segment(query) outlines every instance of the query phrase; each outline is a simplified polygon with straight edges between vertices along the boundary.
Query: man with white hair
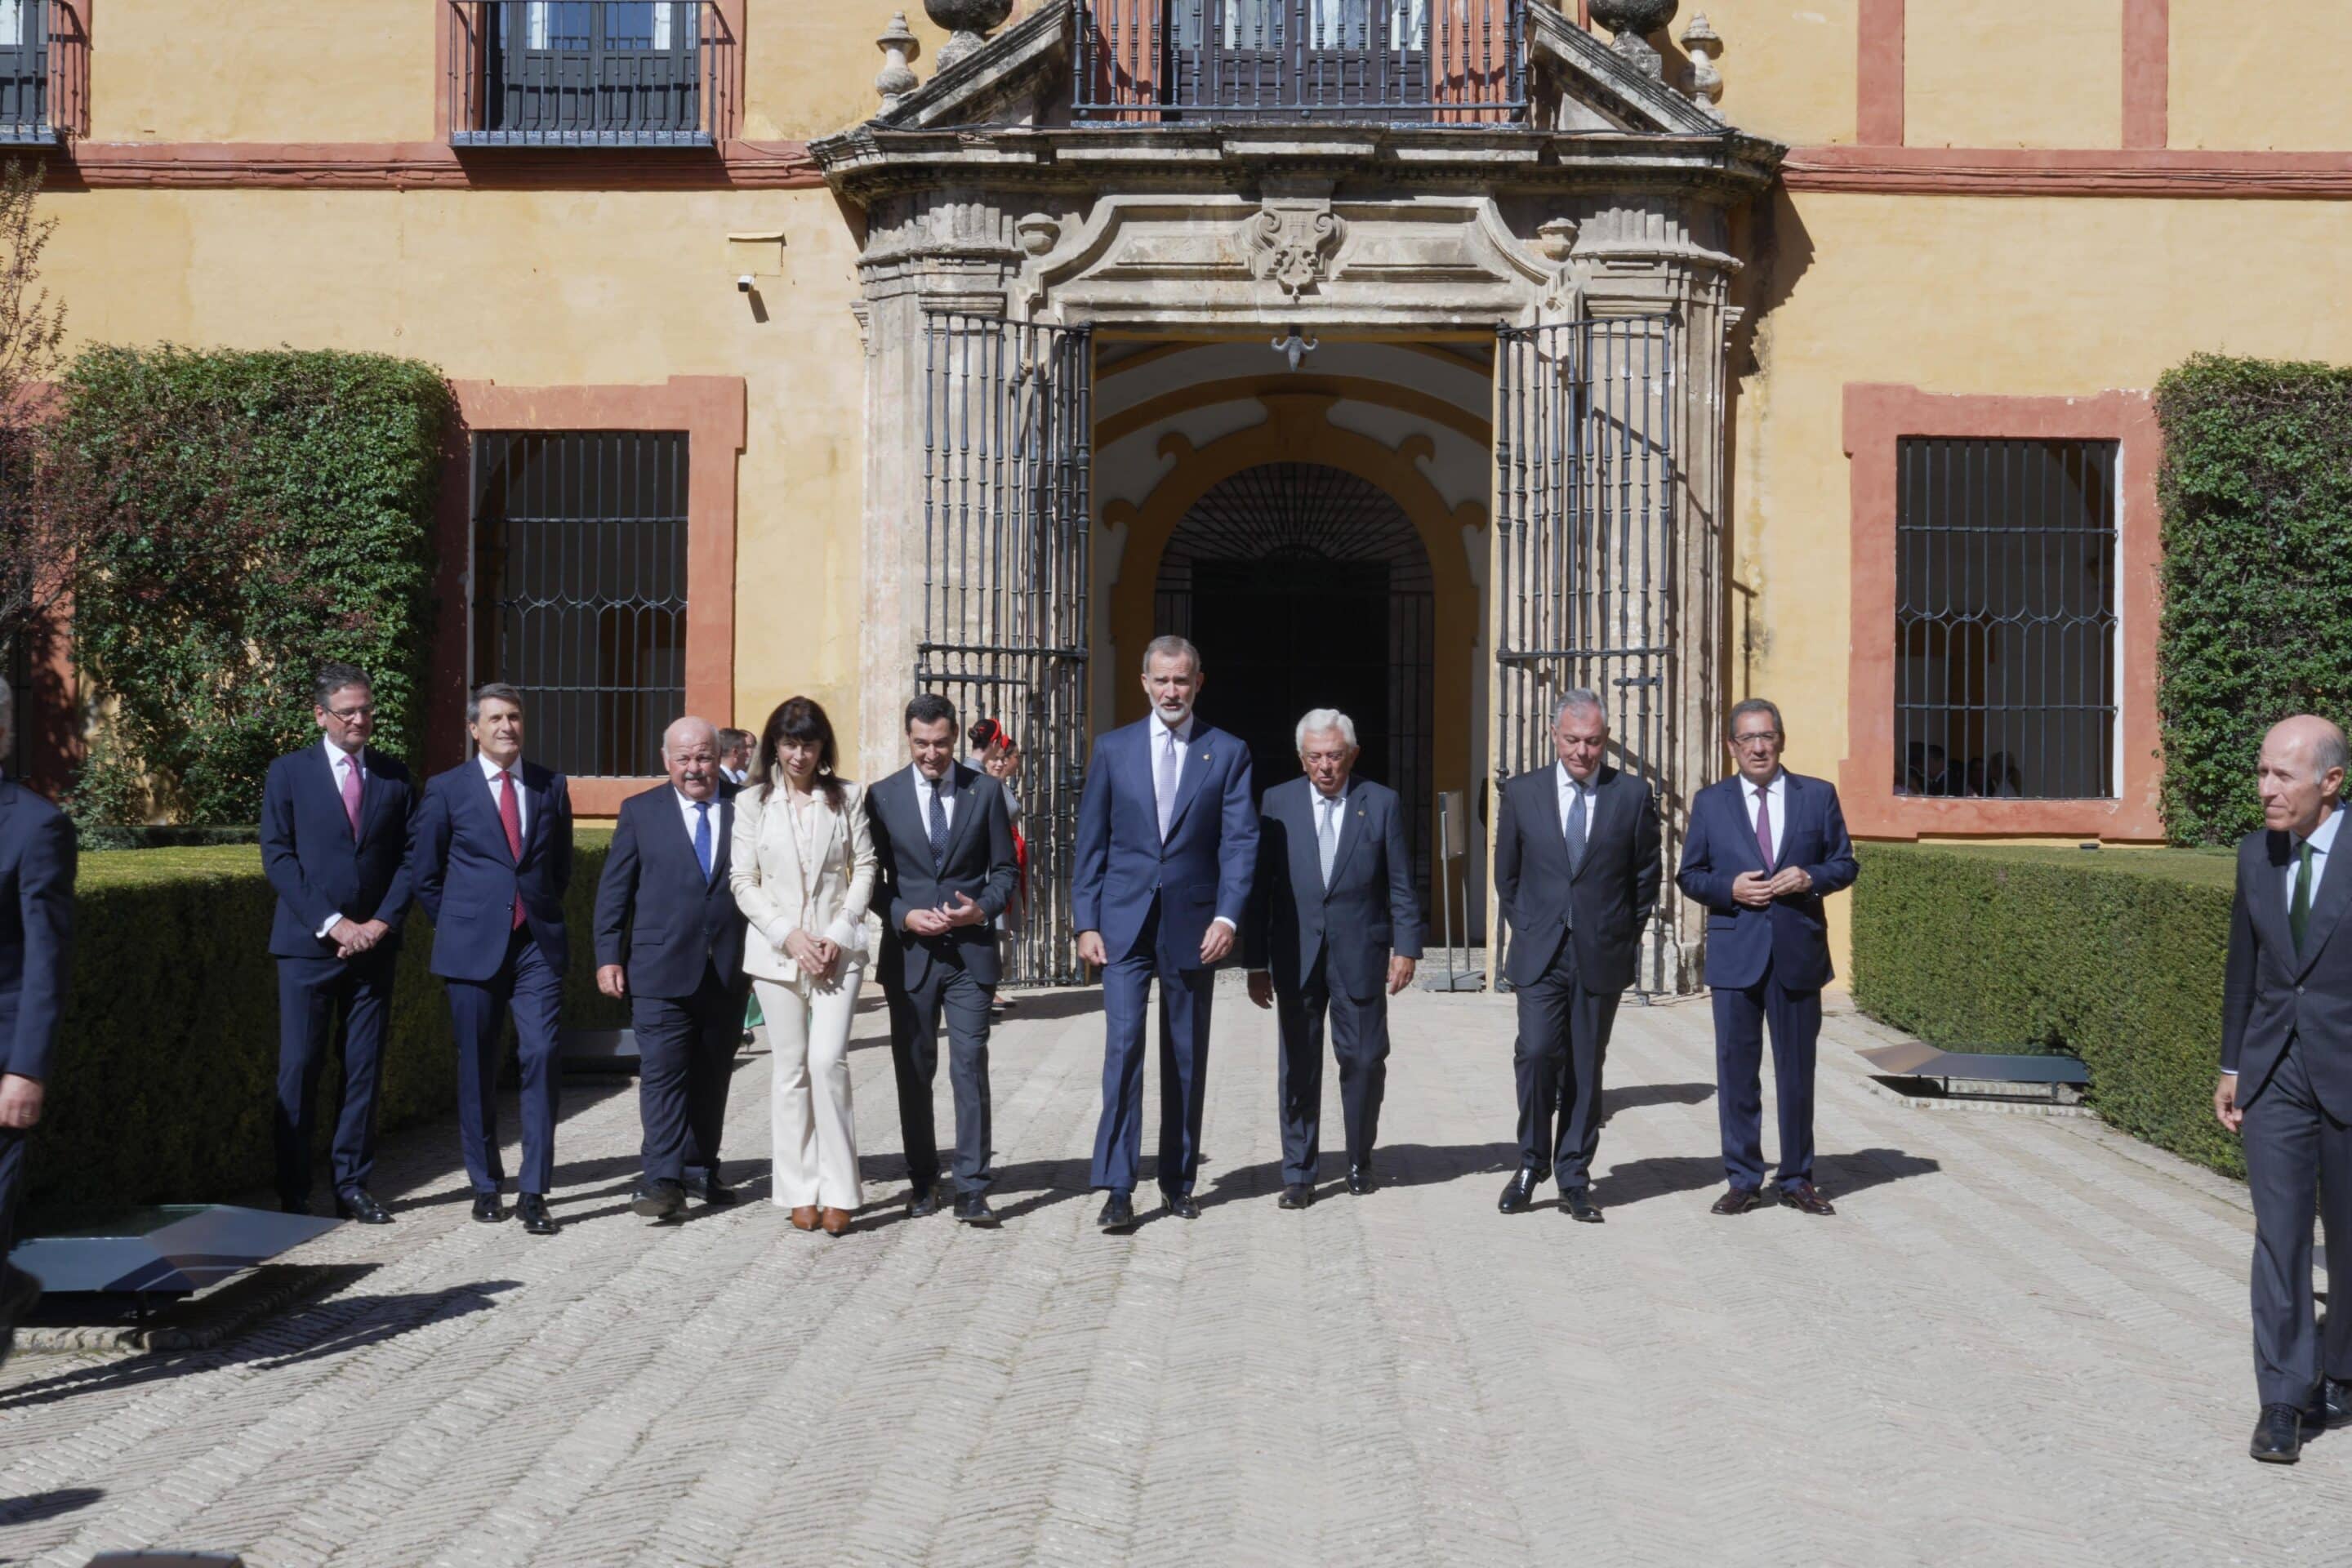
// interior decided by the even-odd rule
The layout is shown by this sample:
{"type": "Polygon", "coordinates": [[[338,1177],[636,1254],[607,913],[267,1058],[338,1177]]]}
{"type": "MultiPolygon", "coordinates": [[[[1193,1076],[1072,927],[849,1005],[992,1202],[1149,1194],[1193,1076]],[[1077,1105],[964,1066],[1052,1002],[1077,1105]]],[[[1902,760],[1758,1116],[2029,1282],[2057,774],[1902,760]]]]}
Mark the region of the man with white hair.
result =
{"type": "Polygon", "coordinates": [[[2224,982],[2221,1064],[2213,1107],[2222,1127],[2241,1135],[2256,1225],[2251,1286],[2254,1362],[2261,1408],[2249,1452],[2258,1462],[2295,1463],[2304,1435],[2352,1420],[2352,929],[2342,919],[2352,900],[2352,867],[2339,864],[2342,790],[2351,757],[2343,731],[2324,718],[2298,714],[2271,728],[2260,750],[2257,780],[2265,825],[2240,841],[2224,982]],[[2331,1299],[2324,1335],[2316,1322],[2312,1272],[2314,1214],[2324,1225],[2331,1299]]]}
{"type": "Polygon", "coordinates": [[[688,715],[669,725],[660,748],[667,782],[624,802],[598,889],[593,923],[598,989],[610,998],[629,1000],[639,1058],[644,1178],[630,1205],[635,1213],[658,1221],[681,1214],[689,1194],[713,1206],[732,1204],[736,1195],[724,1181],[718,1151],[749,984],[741,965],[747,923],[729,884],[735,793],[720,771],[719,733],[706,721],[688,715]]]}
{"type": "Polygon", "coordinates": [[[1260,807],[1258,867],[1245,942],[1249,994],[1257,1006],[1276,1008],[1279,1038],[1278,1112],[1283,1142],[1281,1208],[1304,1210],[1316,1198],[1323,1073],[1322,1040],[1328,1015],[1339,1069],[1351,1194],[1363,1196],[1373,1189],[1372,1158],[1390,1048],[1386,999],[1410,984],[1422,949],[1422,925],[1402,804],[1395,793],[1379,783],[1352,777],[1359,749],[1355,726],[1348,714],[1327,707],[1311,710],[1298,721],[1295,737],[1304,775],[1267,790],[1260,807]]]}
{"type": "MultiPolygon", "coordinates": [[[[45,1110],[45,1087],[54,1066],[58,1023],[67,997],[77,844],[71,823],[49,802],[0,773],[0,1361],[12,1347],[14,1328],[39,1300],[39,1281],[5,1260],[15,1241],[16,1209],[25,1189],[27,1143],[45,1110]]],[[[13,730],[13,695],[6,682],[0,680],[0,756],[6,756],[13,730]]]]}

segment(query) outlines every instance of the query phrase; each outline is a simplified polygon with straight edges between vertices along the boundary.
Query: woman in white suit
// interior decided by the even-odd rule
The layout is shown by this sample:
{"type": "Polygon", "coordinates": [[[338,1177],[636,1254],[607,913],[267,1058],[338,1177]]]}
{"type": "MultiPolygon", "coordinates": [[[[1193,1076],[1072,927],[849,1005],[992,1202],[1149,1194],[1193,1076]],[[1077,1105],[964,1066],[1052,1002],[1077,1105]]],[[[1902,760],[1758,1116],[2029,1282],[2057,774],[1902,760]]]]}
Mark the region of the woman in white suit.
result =
{"type": "Polygon", "coordinates": [[[731,854],[730,889],[749,921],[744,959],[766,1020],[771,1044],[773,1202],[791,1210],[794,1226],[841,1236],[862,1202],[847,1047],[856,1002],[869,960],[864,930],[877,866],[862,787],[837,777],[835,734],[821,706],[797,696],[778,706],[764,727],[748,784],[737,796],[731,854]]]}

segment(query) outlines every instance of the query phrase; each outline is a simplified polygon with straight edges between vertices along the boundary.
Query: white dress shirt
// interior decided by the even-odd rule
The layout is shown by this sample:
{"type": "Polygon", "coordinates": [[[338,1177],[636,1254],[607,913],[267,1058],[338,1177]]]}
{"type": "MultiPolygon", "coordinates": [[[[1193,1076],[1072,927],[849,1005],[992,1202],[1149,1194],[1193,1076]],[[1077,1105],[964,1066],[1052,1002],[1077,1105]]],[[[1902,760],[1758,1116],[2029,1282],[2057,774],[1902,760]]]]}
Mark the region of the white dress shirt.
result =
{"type": "Polygon", "coordinates": [[[952,769],[941,779],[935,781],[924,774],[919,768],[912,768],[917,793],[917,808],[921,824],[928,834],[933,796],[937,798],[942,820],[949,831],[952,830],[955,804],[954,773],[952,769]]]}
{"type": "Polygon", "coordinates": [[[530,807],[520,772],[523,761],[519,756],[510,769],[503,770],[485,754],[478,753],[477,760],[488,786],[494,812],[498,809],[500,793],[499,773],[509,770],[514,775],[514,787],[518,808],[518,837],[527,843],[530,807]]]}
{"type": "Polygon", "coordinates": [[[1579,792],[1585,797],[1585,815],[1581,848],[1589,844],[1593,817],[1597,809],[1597,795],[1593,780],[1577,781],[1563,763],[1556,761],[1555,769],[1558,789],[1558,806],[1563,839],[1568,832],[1573,803],[1579,792]]]}
{"type": "MultiPolygon", "coordinates": [[[[2315,906],[2326,876],[2333,841],[2343,816],[2343,809],[2339,807],[2330,812],[2305,840],[2313,850],[2311,896],[2315,906]]],[[[2290,845],[2291,852],[2281,873],[2282,907],[2291,914],[2300,858],[2299,846],[2290,845]]],[[[2231,1069],[2223,1069],[2223,1076],[2236,1076],[2231,1069]]]]}
{"type": "MultiPolygon", "coordinates": [[[[331,765],[331,776],[334,784],[339,805],[341,801],[347,773],[356,773],[361,782],[362,799],[367,776],[362,751],[346,752],[331,740],[323,740],[322,743],[331,765]]],[[[334,926],[349,917],[339,912],[331,916],[315,933],[321,938],[327,937],[334,926]]]]}
{"type": "MultiPolygon", "coordinates": [[[[674,786],[673,791],[681,809],[682,817],[689,844],[694,840],[699,811],[707,807],[713,868],[716,868],[721,847],[720,799],[715,793],[709,800],[696,802],[674,786]]],[[[518,778],[518,798],[520,799],[520,782],[518,778]]]]}
{"type": "MultiPolygon", "coordinates": [[[[1182,723],[1171,729],[1156,708],[1151,712],[1150,742],[1153,749],[1150,759],[1156,793],[1160,761],[1169,744],[1169,736],[1174,736],[1177,758],[1174,784],[1181,789],[1184,753],[1197,727],[1197,715],[1189,711],[1182,723]]],[[[1238,931],[1235,922],[1223,914],[1213,916],[1213,923],[1223,924],[1229,931],[1238,931]]],[[[1159,805],[1155,792],[1155,808],[1159,805]]]]}
{"type": "MultiPolygon", "coordinates": [[[[1788,792],[1786,769],[1777,771],[1763,791],[1769,800],[1771,856],[1769,864],[1777,864],[1786,826],[1788,792]]],[[[1754,841],[1759,803],[1758,787],[1742,773],[1738,778],[1739,788],[1750,830],[1750,841],[1754,841]]]]}

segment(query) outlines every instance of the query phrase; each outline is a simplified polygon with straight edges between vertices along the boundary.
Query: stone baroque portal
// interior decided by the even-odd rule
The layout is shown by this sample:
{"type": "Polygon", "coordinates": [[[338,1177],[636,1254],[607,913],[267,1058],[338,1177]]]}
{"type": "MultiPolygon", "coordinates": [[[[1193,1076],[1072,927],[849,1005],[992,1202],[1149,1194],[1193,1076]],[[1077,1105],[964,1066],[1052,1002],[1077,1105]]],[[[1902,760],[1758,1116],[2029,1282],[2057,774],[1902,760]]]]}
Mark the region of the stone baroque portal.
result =
{"type": "MultiPolygon", "coordinates": [[[[859,309],[868,354],[863,674],[866,714],[894,713],[919,668],[936,672],[943,645],[968,650],[961,681],[1013,711],[1087,650],[940,628],[940,604],[1000,603],[1003,626],[1069,626],[1071,616],[1045,596],[1087,593],[1087,581],[1031,582],[1028,561],[989,549],[973,516],[1087,531],[1088,333],[1266,340],[1295,326],[1310,338],[1499,339],[1494,567],[1485,574],[1495,667],[1487,776],[1549,759],[1540,729],[1550,693],[1588,683],[1623,704],[1617,762],[1659,785],[1671,826],[1718,766],[1722,460],[1732,212],[1769,185],[1783,149],[1727,127],[1538,0],[1523,13],[1528,107],[1512,118],[1390,123],[1328,116],[1297,123],[1141,109],[1111,122],[1073,121],[1076,8],[1043,4],[870,121],[814,145],[829,183],[867,215],[859,309]],[[961,447],[942,446],[940,350],[948,321],[1004,322],[999,342],[1037,345],[979,374],[961,348],[957,383],[996,389],[961,447]]],[[[1033,750],[1028,787],[1054,805],[1030,833],[1049,859],[1086,759],[1082,735],[1033,750]]],[[[1642,985],[1666,993],[1694,988],[1702,927],[1669,900],[1642,985]]],[[[858,764],[873,776],[902,761],[892,725],[867,722],[858,764]]],[[[1041,979],[1075,977],[1066,955],[1040,951],[1024,967],[1041,979]]],[[[1066,950],[1070,934],[1033,921],[1031,942],[1066,950]]]]}

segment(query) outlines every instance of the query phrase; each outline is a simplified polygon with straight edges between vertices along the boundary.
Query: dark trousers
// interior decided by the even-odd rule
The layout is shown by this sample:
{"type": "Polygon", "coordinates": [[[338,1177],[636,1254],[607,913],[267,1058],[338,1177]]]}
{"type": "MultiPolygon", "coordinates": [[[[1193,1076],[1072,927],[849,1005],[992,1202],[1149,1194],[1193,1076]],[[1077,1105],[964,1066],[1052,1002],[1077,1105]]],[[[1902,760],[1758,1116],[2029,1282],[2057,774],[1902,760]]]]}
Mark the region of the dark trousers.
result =
{"type": "Polygon", "coordinates": [[[1196,1178],[1207,1067],[1214,971],[1181,965],[1181,956],[1160,952],[1157,905],[1132,950],[1105,968],[1106,1053],[1102,1084],[1103,1105],[1092,1163],[1091,1186],[1122,1194],[1131,1193],[1139,1179],[1145,1024],[1151,984],[1159,982],[1159,1032],[1161,1108],[1157,1178],[1163,1194],[1191,1194],[1196,1178]]]}
{"type": "Polygon", "coordinates": [[[559,1099],[558,1034],[562,982],[526,928],[514,932],[499,973],[487,982],[446,981],[457,1047],[459,1128],[464,1162],[475,1194],[495,1193],[505,1177],[497,1123],[496,1084],[502,1056],[502,1027],[510,1010],[515,1021],[521,1077],[520,1110],[522,1156],[517,1184],[520,1193],[544,1194],[552,1184],[552,1146],[559,1099]]]}
{"type": "Polygon", "coordinates": [[[1514,1061],[1519,1111],[1520,1167],[1542,1175],[1556,1174],[1562,1190],[1588,1185],[1601,1120],[1602,1075],[1608,1041],[1622,993],[1594,994],[1579,984],[1572,943],[1564,942],[1550,968],[1532,984],[1517,987],[1514,993],[1518,1026],[1514,1061]]]}
{"type": "Polygon", "coordinates": [[[332,1187],[340,1196],[364,1188],[372,1176],[385,1027],[394,971],[388,956],[357,965],[331,958],[282,958],[278,962],[280,1026],[275,1135],[278,1196],[289,1203],[305,1200],[310,1193],[319,1084],[331,1047],[343,1062],[343,1095],[331,1148],[332,1187]]]}
{"type": "MultiPolygon", "coordinates": [[[[30,1134],[25,1131],[0,1126],[0,1265],[18,1238],[15,1226],[26,1184],[30,1134]]],[[[45,1114],[55,1108],[45,1106],[45,1114]]]]}
{"type": "Polygon", "coordinates": [[[1385,992],[1376,988],[1370,1001],[1356,999],[1328,986],[1327,956],[1319,952],[1311,972],[1294,988],[1276,986],[1276,1013],[1280,1047],[1277,1079],[1277,1109],[1283,1145],[1283,1184],[1312,1184],[1318,1168],[1324,1058],[1322,1050],[1327,1016],[1339,1071],[1347,1153],[1350,1166],[1370,1166],[1375,1144],[1390,1047],[1385,992]]]}
{"type": "Polygon", "coordinates": [[[2287,1048],[2244,1112],[2242,1141],[2256,1224],[2250,1290],[2254,1358],[2260,1402],[2307,1405],[2323,1374],[2352,1381],[2352,1126],[2337,1119],[2319,1100],[2303,1064],[2304,1045],[2297,1038],[2287,1048]],[[2330,1302],[2324,1343],[2316,1327],[2312,1277],[2314,1213],[2325,1226],[2330,1302]]]}
{"type": "Polygon", "coordinates": [[[632,1021],[640,1060],[639,1087],[645,1180],[716,1179],[720,1176],[719,1148],[735,1055],[740,1047],[744,1013],[743,984],[728,985],[708,963],[697,992],[682,998],[632,994],[632,1021]]]}
{"type": "Polygon", "coordinates": [[[936,1187],[941,1174],[932,1094],[939,1063],[938,1036],[942,1016],[946,1021],[955,1123],[953,1171],[958,1192],[969,1195],[985,1194],[996,1178],[991,1161],[992,1118],[989,1075],[992,988],[983,984],[954,957],[935,956],[923,980],[912,988],[884,982],[903,1142],[911,1185],[920,1193],[936,1187]]]}
{"type": "Polygon", "coordinates": [[[1760,1141],[1760,1067],[1764,1032],[1769,1025],[1775,1075],[1780,1183],[1811,1182],[1814,1162],[1813,1112],[1816,1051],[1822,1019],[1821,991],[1783,989],[1768,966],[1765,977],[1747,988],[1713,988],[1712,1000],[1717,1051],[1719,1130],[1727,1177],[1730,1186],[1755,1191],[1763,1184],[1764,1166],[1760,1141]]]}

